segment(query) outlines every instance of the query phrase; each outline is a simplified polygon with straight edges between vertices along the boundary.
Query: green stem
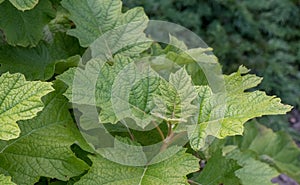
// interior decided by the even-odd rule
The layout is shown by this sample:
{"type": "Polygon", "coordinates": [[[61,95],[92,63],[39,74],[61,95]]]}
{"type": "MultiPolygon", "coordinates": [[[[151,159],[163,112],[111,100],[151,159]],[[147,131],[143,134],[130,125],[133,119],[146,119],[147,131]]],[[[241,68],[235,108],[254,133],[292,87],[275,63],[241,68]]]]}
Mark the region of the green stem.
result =
{"type": "Polygon", "coordinates": [[[165,140],[165,137],[162,131],[158,125],[153,121],[152,120],[152,124],[154,124],[156,128],[162,139],[162,141],[165,140]]]}

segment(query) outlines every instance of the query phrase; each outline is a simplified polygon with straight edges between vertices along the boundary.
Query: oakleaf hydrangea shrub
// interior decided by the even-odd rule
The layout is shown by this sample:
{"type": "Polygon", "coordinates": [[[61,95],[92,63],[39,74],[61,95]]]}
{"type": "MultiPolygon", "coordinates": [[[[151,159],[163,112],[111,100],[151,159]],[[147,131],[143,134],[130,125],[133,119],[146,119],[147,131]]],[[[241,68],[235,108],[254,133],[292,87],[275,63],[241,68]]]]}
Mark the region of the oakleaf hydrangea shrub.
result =
{"type": "MultiPolygon", "coordinates": [[[[1,1],[0,7],[2,15],[0,19],[1,38],[0,53],[0,125],[0,184],[74,184],[78,185],[121,184],[135,185],[196,184],[232,184],[236,185],[271,184],[271,179],[283,172],[300,183],[300,151],[290,137],[282,132],[275,133],[258,123],[248,120],[265,115],[284,114],[291,110],[291,106],[282,104],[280,99],[253,88],[261,83],[262,78],[249,73],[249,69],[240,65],[235,73],[223,75],[217,58],[209,47],[189,47],[187,43],[171,34],[167,34],[168,39],[166,43],[156,42],[147,25],[160,23],[150,21],[142,8],[138,7],[122,12],[122,2],[118,0],[97,0],[25,1],[1,1]]],[[[162,33],[155,29],[153,33],[162,33]]]]}

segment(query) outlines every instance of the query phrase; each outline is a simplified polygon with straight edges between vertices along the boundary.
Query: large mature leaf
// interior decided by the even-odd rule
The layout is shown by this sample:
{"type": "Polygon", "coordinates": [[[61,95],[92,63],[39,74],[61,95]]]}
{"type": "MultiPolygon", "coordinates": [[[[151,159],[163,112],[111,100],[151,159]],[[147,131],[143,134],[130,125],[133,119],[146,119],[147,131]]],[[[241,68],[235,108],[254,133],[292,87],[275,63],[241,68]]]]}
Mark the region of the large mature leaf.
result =
{"type": "Polygon", "coordinates": [[[299,182],[300,182],[300,150],[291,138],[287,134],[283,132],[279,132],[275,133],[270,129],[258,124],[252,122],[245,125],[245,130],[244,137],[240,137],[236,136],[235,140],[239,146],[242,151],[249,150],[255,152],[258,158],[262,161],[270,164],[275,166],[281,173],[285,173],[299,182]],[[268,142],[261,142],[266,141],[268,142]]]}
{"type": "Polygon", "coordinates": [[[71,102],[80,104],[95,105],[101,108],[99,117],[101,123],[112,123],[114,124],[125,118],[131,118],[136,121],[137,125],[143,128],[152,120],[156,118],[149,113],[154,108],[153,101],[153,94],[157,94],[160,79],[156,73],[152,70],[148,64],[144,63],[135,64],[132,59],[117,54],[113,59],[112,64],[105,62],[98,58],[88,62],[85,69],[74,68],[57,77],[69,86],[69,87],[65,94],[66,96],[71,102]]]}
{"type": "Polygon", "coordinates": [[[87,185],[85,184],[94,185],[104,184],[111,185],[153,185],[180,184],[184,184],[189,185],[185,176],[190,173],[197,171],[199,168],[197,159],[183,150],[169,158],[165,160],[158,163],[147,166],[142,167],[126,166],[115,163],[104,158],[98,155],[96,156],[90,156],[91,160],[93,161],[93,165],[88,173],[80,179],[81,180],[75,184],[78,185],[87,185]]]}
{"type": "Polygon", "coordinates": [[[236,177],[235,172],[236,171],[242,167],[240,166],[239,166],[235,160],[224,157],[221,152],[216,152],[207,162],[207,163],[204,168],[203,171],[201,171],[200,175],[194,178],[195,181],[198,182],[203,185],[215,185],[219,184],[230,185],[236,185],[240,184],[240,180],[236,177]]]}
{"type": "Polygon", "coordinates": [[[29,10],[33,8],[38,4],[39,0],[9,0],[17,9],[22,11],[29,10]]]}
{"type": "Polygon", "coordinates": [[[42,39],[43,35],[43,29],[45,25],[49,22],[54,13],[51,4],[48,0],[44,0],[39,2],[37,6],[33,10],[23,12],[18,10],[8,1],[6,1],[0,4],[0,17],[2,17],[0,20],[0,28],[4,31],[7,41],[11,45],[16,46],[16,45],[25,47],[28,46],[33,46],[37,45],[40,40],[42,39]]]}
{"type": "Polygon", "coordinates": [[[68,102],[61,94],[64,89],[62,85],[55,85],[59,90],[51,93],[44,97],[43,100],[45,107],[34,119],[18,122],[19,126],[21,129],[21,136],[15,140],[11,140],[7,142],[3,141],[0,142],[0,171],[11,176],[13,181],[18,184],[26,184],[31,185],[38,181],[39,177],[43,176],[48,177],[55,178],[66,181],[72,176],[76,176],[84,172],[89,167],[84,162],[77,158],[71,150],[70,146],[76,142],[87,149],[86,145],[72,120],[71,116],[68,110],[68,102]]]}
{"type": "Polygon", "coordinates": [[[14,74],[4,73],[0,78],[0,90],[1,88],[0,97],[0,139],[5,140],[13,139],[18,137],[20,133],[20,130],[16,122],[22,120],[30,119],[36,116],[37,112],[41,111],[43,109],[44,105],[41,100],[41,97],[52,91],[51,83],[43,82],[32,82],[26,81],[22,74],[14,74]]]}
{"type": "Polygon", "coordinates": [[[16,184],[11,181],[11,177],[5,176],[2,174],[0,174],[0,184],[5,185],[14,185],[16,184]]]}
{"type": "Polygon", "coordinates": [[[70,37],[63,33],[57,33],[51,43],[40,42],[36,47],[32,48],[14,47],[7,45],[0,47],[0,62],[1,66],[0,69],[0,73],[8,71],[12,73],[20,72],[25,75],[27,79],[34,80],[46,80],[50,79],[53,75],[55,71],[55,67],[56,63],[59,63],[60,72],[62,72],[64,64],[67,65],[76,66],[76,60],[78,64],[80,59],[79,56],[66,60],[67,58],[77,54],[80,50],[78,42],[75,38],[70,37]],[[69,60],[72,60],[74,64],[67,64],[69,60]]]}
{"type": "MultiPolygon", "coordinates": [[[[130,10],[125,13],[121,13],[122,6],[122,2],[119,0],[78,0],[74,1],[68,0],[63,0],[62,5],[71,13],[70,19],[75,22],[76,28],[68,31],[69,34],[74,36],[78,38],[82,46],[87,47],[100,37],[100,36],[109,31],[114,31],[105,36],[105,37],[110,39],[104,39],[104,43],[103,41],[97,43],[107,47],[100,47],[103,49],[114,50],[114,46],[121,47],[126,47],[130,45],[137,45],[137,42],[127,43],[131,41],[129,40],[137,41],[145,38],[143,31],[147,25],[148,19],[144,12],[142,8],[135,8],[130,10]]],[[[137,50],[142,51],[146,49],[144,46],[137,50]]],[[[136,50],[131,48],[130,51],[134,51],[136,50]]],[[[116,53],[116,51],[113,51],[112,54],[116,53]]]]}
{"type": "Polygon", "coordinates": [[[152,121],[156,120],[150,113],[153,108],[154,108],[153,97],[158,91],[158,87],[160,84],[160,78],[156,72],[146,63],[140,63],[136,64],[134,63],[130,63],[117,75],[112,86],[112,90],[111,99],[112,107],[115,112],[119,121],[125,118],[131,118],[136,121],[136,124],[141,127],[144,128],[152,121]]]}
{"type": "Polygon", "coordinates": [[[62,81],[69,86],[69,87],[65,93],[65,95],[71,102],[79,104],[96,105],[103,108],[100,113],[100,118],[101,122],[107,122],[116,123],[117,119],[112,108],[111,102],[112,86],[114,82],[115,78],[122,69],[132,61],[131,59],[117,55],[112,65],[98,58],[90,60],[86,65],[85,69],[76,68],[72,68],[67,71],[61,75],[56,78],[62,81]]]}
{"type": "Polygon", "coordinates": [[[279,175],[279,174],[276,169],[273,168],[267,164],[253,158],[253,154],[248,152],[243,153],[238,150],[234,150],[229,154],[228,158],[235,159],[242,168],[237,170],[235,173],[237,177],[241,180],[242,184],[248,185],[252,184],[267,185],[272,185],[271,179],[279,175]]]}
{"type": "Polygon", "coordinates": [[[197,107],[191,103],[197,98],[197,93],[195,88],[192,83],[191,77],[189,76],[184,68],[181,68],[175,73],[170,74],[169,83],[164,83],[160,86],[160,90],[161,96],[157,96],[155,100],[155,104],[156,106],[152,113],[154,115],[167,121],[171,123],[187,122],[188,118],[197,114],[197,107]]]}
{"type": "Polygon", "coordinates": [[[227,136],[238,135],[242,135],[244,129],[243,124],[250,119],[264,115],[284,114],[291,110],[291,106],[281,104],[280,99],[273,96],[268,96],[262,91],[244,92],[244,91],[257,85],[262,80],[254,75],[242,75],[248,72],[247,68],[240,67],[239,71],[228,76],[224,76],[226,92],[213,93],[208,86],[202,86],[198,87],[199,94],[200,100],[201,98],[198,125],[190,129],[190,136],[192,147],[198,150],[203,146],[207,135],[211,135],[219,138],[223,138],[227,136]]]}

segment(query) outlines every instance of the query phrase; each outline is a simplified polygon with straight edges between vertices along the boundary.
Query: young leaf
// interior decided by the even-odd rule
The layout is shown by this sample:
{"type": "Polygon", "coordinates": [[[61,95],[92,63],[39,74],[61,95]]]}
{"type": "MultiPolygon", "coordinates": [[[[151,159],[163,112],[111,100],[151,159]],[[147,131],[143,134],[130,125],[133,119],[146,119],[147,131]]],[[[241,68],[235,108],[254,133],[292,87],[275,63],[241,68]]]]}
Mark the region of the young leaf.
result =
{"type": "Polygon", "coordinates": [[[182,184],[189,185],[185,176],[190,173],[197,171],[199,168],[197,159],[183,150],[182,150],[168,159],[167,159],[158,163],[147,166],[142,167],[126,166],[112,162],[104,158],[99,155],[90,157],[93,162],[93,164],[89,172],[78,181],[75,185],[87,185],[85,184],[94,185],[104,184],[111,185],[133,185],[137,184],[144,185],[153,184],[157,185],[176,184],[182,184]]]}
{"type": "Polygon", "coordinates": [[[50,21],[51,17],[54,17],[54,13],[51,4],[48,0],[44,0],[40,1],[34,9],[27,11],[23,12],[16,9],[10,2],[7,0],[0,4],[0,27],[4,32],[8,43],[13,46],[21,46],[25,47],[30,46],[36,46],[43,36],[43,29],[46,24],[50,21]]]}
{"type": "Polygon", "coordinates": [[[13,181],[18,184],[26,184],[30,185],[36,183],[41,176],[55,178],[66,181],[71,177],[79,175],[88,169],[88,165],[84,162],[76,157],[70,147],[72,144],[77,143],[86,150],[90,151],[74,123],[68,110],[68,102],[61,94],[64,89],[62,85],[55,85],[59,90],[51,93],[44,97],[43,100],[45,107],[42,112],[39,113],[38,116],[30,120],[20,121],[18,123],[21,129],[21,133],[20,137],[14,140],[0,142],[0,169],[3,173],[11,176],[13,181]]]}
{"type": "Polygon", "coordinates": [[[241,75],[248,72],[247,68],[240,67],[239,71],[228,76],[224,76],[225,82],[226,92],[222,93],[212,93],[208,86],[202,86],[198,87],[199,95],[200,99],[202,99],[200,106],[198,125],[190,128],[190,132],[189,132],[191,144],[194,149],[199,150],[204,144],[206,136],[211,135],[219,138],[223,138],[227,136],[238,135],[242,135],[244,129],[243,124],[250,119],[264,115],[284,114],[291,110],[291,106],[281,104],[280,99],[273,96],[268,96],[262,91],[244,92],[244,91],[257,85],[262,80],[254,75],[241,75]]]}
{"type": "Polygon", "coordinates": [[[197,93],[192,83],[191,77],[189,76],[184,68],[180,68],[176,73],[170,75],[169,79],[169,83],[162,83],[160,87],[160,91],[161,95],[156,97],[154,101],[156,106],[152,111],[152,114],[169,122],[174,123],[183,122],[187,122],[188,118],[197,115],[197,107],[191,103],[197,98],[197,93]]]}
{"type": "Polygon", "coordinates": [[[22,120],[30,119],[36,116],[37,112],[41,111],[43,109],[44,105],[41,100],[41,97],[52,91],[51,83],[43,82],[32,82],[26,81],[24,76],[21,74],[14,74],[4,73],[0,78],[0,90],[1,88],[0,97],[0,139],[4,140],[8,140],[13,139],[18,137],[20,133],[20,130],[16,122],[22,120]]]}

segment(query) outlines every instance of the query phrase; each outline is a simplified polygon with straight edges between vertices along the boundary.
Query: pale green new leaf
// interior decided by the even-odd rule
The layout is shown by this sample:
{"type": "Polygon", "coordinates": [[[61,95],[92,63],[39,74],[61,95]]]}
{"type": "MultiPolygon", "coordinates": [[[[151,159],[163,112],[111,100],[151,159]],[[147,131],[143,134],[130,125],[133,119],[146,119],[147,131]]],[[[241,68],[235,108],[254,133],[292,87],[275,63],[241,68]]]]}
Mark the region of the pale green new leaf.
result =
{"type": "Polygon", "coordinates": [[[300,182],[300,150],[293,140],[287,134],[283,132],[279,132],[275,133],[271,130],[259,124],[251,122],[245,125],[245,130],[244,137],[241,138],[236,136],[235,140],[239,146],[241,150],[250,150],[256,153],[257,157],[262,161],[270,164],[275,166],[282,173],[284,173],[293,178],[298,182],[300,182]],[[261,142],[263,141],[269,141],[267,142],[261,142]]]}
{"type": "Polygon", "coordinates": [[[3,185],[17,185],[11,181],[11,177],[7,176],[5,176],[2,174],[0,174],[0,184],[3,185]]]}
{"type": "Polygon", "coordinates": [[[44,105],[41,100],[41,97],[52,91],[51,83],[34,81],[35,82],[26,81],[24,76],[21,74],[16,74],[4,73],[0,78],[0,90],[1,88],[0,97],[0,139],[4,140],[8,140],[13,139],[19,137],[20,131],[16,121],[30,119],[36,116],[37,112],[41,111],[43,109],[44,105]]]}
{"type": "Polygon", "coordinates": [[[152,114],[167,121],[171,123],[187,122],[190,117],[197,115],[197,106],[191,103],[197,98],[197,93],[192,83],[191,77],[189,76],[184,68],[180,68],[177,72],[170,74],[169,82],[165,82],[160,85],[160,91],[161,95],[157,96],[154,101],[156,107],[152,110],[152,114]]]}
{"type": "MultiPolygon", "coordinates": [[[[122,2],[118,0],[63,0],[62,4],[70,13],[70,19],[76,24],[76,28],[68,31],[69,34],[78,38],[82,47],[88,47],[101,36],[107,32],[111,31],[111,33],[106,34],[102,40],[98,41],[96,45],[92,46],[93,47],[99,48],[110,54],[115,54],[119,50],[123,49],[128,50],[129,53],[136,52],[138,53],[148,48],[149,44],[142,43],[146,40],[144,32],[143,31],[147,25],[148,19],[142,8],[135,8],[130,10],[125,13],[122,13],[122,2]],[[101,47],[98,47],[100,43],[101,47]]],[[[94,52],[100,52],[99,50],[95,49],[94,52]]]]}
{"type": "Polygon", "coordinates": [[[90,151],[83,139],[76,126],[73,122],[72,118],[68,110],[68,102],[61,94],[64,89],[63,86],[55,84],[59,91],[52,92],[43,98],[45,107],[34,119],[23,121],[19,121],[18,124],[21,129],[21,134],[19,138],[13,140],[0,142],[0,170],[5,174],[12,176],[12,181],[18,184],[31,185],[38,181],[41,176],[60,179],[59,180],[67,181],[71,177],[79,175],[88,169],[88,165],[84,162],[76,157],[70,147],[72,144],[77,143],[86,150],[90,151]]]}
{"type": "Polygon", "coordinates": [[[246,90],[256,86],[262,80],[254,75],[242,75],[249,71],[244,67],[240,67],[239,71],[228,76],[224,76],[226,92],[212,93],[208,86],[202,86],[198,87],[199,95],[201,101],[199,114],[198,125],[189,128],[189,133],[192,147],[197,150],[204,146],[205,139],[209,134],[218,138],[223,138],[227,136],[238,135],[242,135],[244,128],[243,124],[247,121],[253,118],[265,115],[284,114],[291,110],[291,106],[281,104],[280,99],[273,96],[267,96],[263,91],[243,92],[246,90]]]}
{"type": "Polygon", "coordinates": [[[30,46],[36,46],[43,36],[43,29],[45,25],[49,22],[54,15],[54,12],[50,3],[49,0],[43,0],[38,3],[34,9],[27,11],[23,12],[16,9],[9,1],[5,1],[0,4],[0,29],[3,30],[8,43],[13,46],[21,46],[25,47],[30,46]]]}
{"type": "Polygon", "coordinates": [[[242,168],[235,171],[236,176],[239,178],[243,185],[250,185],[254,184],[265,185],[274,185],[271,181],[271,179],[279,175],[278,171],[267,164],[259,161],[253,158],[253,154],[247,152],[243,153],[238,150],[234,150],[229,154],[228,158],[235,159],[242,168]]]}
{"type": "Polygon", "coordinates": [[[94,162],[89,172],[78,181],[75,185],[97,185],[101,184],[112,185],[164,185],[168,184],[177,185],[188,185],[186,175],[193,172],[199,170],[198,159],[194,157],[190,154],[185,153],[185,151],[181,149],[178,153],[167,159],[158,163],[147,166],[142,167],[126,166],[115,163],[104,158],[98,155],[96,156],[90,156],[90,159],[94,162]]]}
{"type": "Polygon", "coordinates": [[[33,8],[38,4],[39,0],[9,0],[17,9],[22,11],[29,10],[33,8]]]}

